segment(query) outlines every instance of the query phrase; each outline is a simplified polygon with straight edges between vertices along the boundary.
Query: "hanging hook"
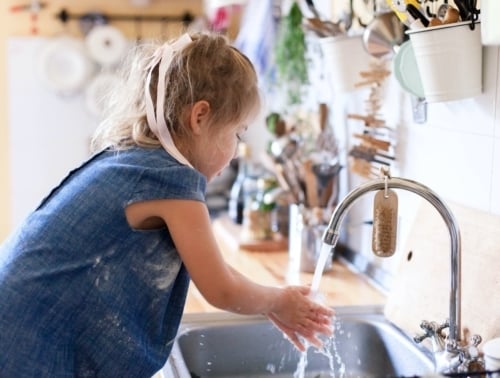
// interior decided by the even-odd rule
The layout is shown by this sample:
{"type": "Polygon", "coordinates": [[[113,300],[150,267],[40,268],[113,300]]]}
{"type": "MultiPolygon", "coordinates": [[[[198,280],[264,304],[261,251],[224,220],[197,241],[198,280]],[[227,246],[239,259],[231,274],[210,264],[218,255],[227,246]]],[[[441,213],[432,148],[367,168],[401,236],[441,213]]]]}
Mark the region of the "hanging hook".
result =
{"type": "Polygon", "coordinates": [[[384,179],[384,198],[388,199],[387,198],[389,197],[388,190],[388,176],[385,176],[384,179]]]}
{"type": "Polygon", "coordinates": [[[381,166],[380,168],[380,172],[384,177],[384,198],[386,198],[386,200],[389,196],[388,180],[390,179],[390,172],[389,167],[385,166],[381,166]]]}

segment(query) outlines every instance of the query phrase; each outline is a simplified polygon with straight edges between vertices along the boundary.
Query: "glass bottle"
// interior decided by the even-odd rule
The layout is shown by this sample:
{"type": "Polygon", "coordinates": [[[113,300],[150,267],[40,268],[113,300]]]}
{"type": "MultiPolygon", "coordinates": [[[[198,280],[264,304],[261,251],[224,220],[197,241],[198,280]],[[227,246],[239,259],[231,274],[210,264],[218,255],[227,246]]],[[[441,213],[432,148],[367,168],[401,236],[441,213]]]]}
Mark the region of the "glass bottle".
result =
{"type": "Polygon", "coordinates": [[[246,143],[240,142],[238,146],[238,172],[235,180],[231,187],[228,205],[228,213],[233,222],[237,224],[242,224],[245,205],[251,195],[255,192],[256,186],[256,180],[252,175],[251,151],[249,146],[246,143]]]}

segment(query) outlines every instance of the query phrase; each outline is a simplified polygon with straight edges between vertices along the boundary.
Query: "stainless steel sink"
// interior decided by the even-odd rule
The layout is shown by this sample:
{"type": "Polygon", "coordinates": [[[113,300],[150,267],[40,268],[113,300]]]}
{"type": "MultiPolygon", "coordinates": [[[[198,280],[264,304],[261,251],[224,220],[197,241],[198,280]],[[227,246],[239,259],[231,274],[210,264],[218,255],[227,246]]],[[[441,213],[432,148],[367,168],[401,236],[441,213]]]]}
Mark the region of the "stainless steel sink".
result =
{"type": "Polygon", "coordinates": [[[306,377],[372,377],[419,376],[431,374],[434,369],[431,353],[415,343],[405,334],[384,318],[381,307],[354,306],[336,308],[335,327],[334,338],[328,341],[328,353],[322,354],[314,348],[308,348],[305,369],[299,368],[301,353],[295,349],[271,323],[262,317],[243,317],[225,313],[186,315],[183,320],[172,353],[164,370],[166,377],[173,377],[293,377],[296,372],[306,377]]]}

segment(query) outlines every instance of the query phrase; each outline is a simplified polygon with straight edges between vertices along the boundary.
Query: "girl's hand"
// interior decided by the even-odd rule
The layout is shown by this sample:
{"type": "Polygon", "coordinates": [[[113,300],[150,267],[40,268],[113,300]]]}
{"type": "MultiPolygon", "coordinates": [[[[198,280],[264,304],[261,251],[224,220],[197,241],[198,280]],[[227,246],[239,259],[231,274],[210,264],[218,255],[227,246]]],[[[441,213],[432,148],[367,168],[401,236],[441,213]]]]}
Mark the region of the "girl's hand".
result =
{"type": "Polygon", "coordinates": [[[315,335],[322,334],[330,336],[334,333],[331,324],[331,318],[334,314],[333,310],[320,304],[315,302],[309,298],[310,290],[308,287],[298,286],[291,286],[283,289],[278,302],[271,312],[267,314],[268,318],[281,330],[300,351],[305,351],[305,347],[300,339],[300,336],[316,347],[321,348],[323,342],[315,335]]]}

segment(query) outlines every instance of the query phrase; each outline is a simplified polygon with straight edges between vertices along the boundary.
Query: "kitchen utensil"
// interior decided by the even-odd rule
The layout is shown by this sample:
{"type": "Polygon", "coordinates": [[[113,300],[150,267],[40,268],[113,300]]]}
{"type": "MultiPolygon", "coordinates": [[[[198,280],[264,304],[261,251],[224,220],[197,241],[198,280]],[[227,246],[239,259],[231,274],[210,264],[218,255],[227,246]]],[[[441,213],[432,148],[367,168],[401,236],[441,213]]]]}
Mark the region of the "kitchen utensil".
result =
{"type": "Polygon", "coordinates": [[[422,82],[416,60],[411,41],[405,41],[400,47],[393,61],[393,69],[396,79],[404,90],[419,98],[424,98],[425,94],[423,88],[422,82]]]}
{"type": "Polygon", "coordinates": [[[451,7],[448,7],[444,16],[443,21],[444,24],[454,23],[459,21],[460,17],[459,11],[453,7],[449,6],[451,7]]]}
{"type": "Polygon", "coordinates": [[[306,194],[307,206],[311,208],[318,206],[318,189],[316,181],[316,177],[313,171],[313,163],[311,159],[306,159],[303,163],[303,167],[305,188],[306,194]]]}
{"type": "Polygon", "coordinates": [[[306,5],[307,3],[308,8],[316,18],[321,18],[318,11],[315,6],[312,0],[306,0],[306,5]]]}
{"type": "Polygon", "coordinates": [[[364,121],[365,126],[372,127],[382,127],[384,126],[386,122],[382,119],[378,118],[373,115],[364,115],[349,113],[346,118],[360,120],[364,121]]]}
{"type": "Polygon", "coordinates": [[[449,4],[445,3],[439,6],[435,16],[442,20],[445,16],[447,11],[450,6],[449,4]]]}
{"type": "Polygon", "coordinates": [[[320,104],[319,115],[320,119],[319,122],[320,128],[320,132],[317,138],[315,145],[316,149],[323,152],[336,157],[338,153],[338,148],[337,141],[331,127],[329,126],[328,121],[328,108],[327,104],[320,104]]]}
{"type": "Polygon", "coordinates": [[[386,165],[390,165],[390,161],[395,159],[393,156],[383,153],[372,147],[367,146],[363,145],[356,145],[351,148],[349,155],[369,161],[371,161],[386,165]]]}
{"type": "Polygon", "coordinates": [[[369,179],[373,179],[379,177],[379,169],[371,163],[363,159],[352,157],[350,165],[350,170],[355,173],[361,176],[369,179]]]}
{"type": "Polygon", "coordinates": [[[363,134],[355,133],[352,135],[356,138],[360,139],[372,147],[385,151],[388,151],[391,145],[391,142],[386,140],[379,139],[370,135],[366,133],[363,134]]]}
{"type": "Polygon", "coordinates": [[[314,32],[320,37],[326,37],[338,35],[343,33],[339,25],[323,21],[320,19],[315,17],[313,18],[308,18],[304,19],[303,23],[306,28],[314,32]]]}
{"type": "Polygon", "coordinates": [[[326,31],[326,35],[332,35],[330,36],[338,35],[346,31],[341,27],[340,23],[335,23],[331,21],[323,19],[314,4],[312,0],[306,0],[307,5],[309,9],[313,15],[313,20],[316,20],[314,24],[318,25],[320,29],[326,31]]]}
{"type": "Polygon", "coordinates": [[[378,156],[385,159],[391,160],[395,160],[395,157],[382,151],[380,151],[375,148],[361,144],[361,145],[354,146],[353,148],[363,151],[365,153],[370,154],[374,156],[378,156]]]}
{"type": "Polygon", "coordinates": [[[351,29],[353,22],[353,17],[354,19],[352,5],[352,0],[350,3],[350,9],[348,12],[344,11],[341,13],[339,22],[343,27],[344,32],[347,33],[351,29]]]}
{"type": "Polygon", "coordinates": [[[332,176],[326,181],[326,185],[322,188],[320,192],[319,205],[322,208],[331,208],[328,203],[332,202],[332,204],[337,202],[338,198],[333,199],[334,195],[334,192],[338,197],[338,189],[336,184],[335,187],[335,193],[334,191],[334,184],[337,183],[338,185],[338,179],[337,181],[336,177],[332,176]]]}
{"type": "Polygon", "coordinates": [[[84,43],[81,39],[64,35],[49,40],[42,49],[38,57],[38,61],[37,68],[40,79],[49,89],[53,90],[62,95],[71,95],[81,90],[93,74],[95,68],[86,51],[84,43]]]}
{"type": "Polygon", "coordinates": [[[422,24],[425,27],[429,26],[429,20],[415,5],[411,4],[407,4],[406,9],[406,10],[415,20],[419,20],[422,24]]]}
{"type": "Polygon", "coordinates": [[[322,102],[319,106],[319,120],[320,130],[323,131],[325,130],[327,126],[328,116],[328,108],[327,104],[323,103],[322,102]]]}
{"type": "Polygon", "coordinates": [[[286,191],[291,191],[290,185],[285,176],[284,173],[283,165],[281,163],[275,162],[274,165],[274,172],[276,176],[278,183],[282,189],[283,188],[286,191]]]}
{"type": "Polygon", "coordinates": [[[464,21],[468,20],[471,14],[470,15],[470,10],[468,9],[467,2],[463,0],[454,0],[454,2],[458,9],[459,10],[460,18],[464,21]]]}
{"type": "Polygon", "coordinates": [[[323,208],[332,206],[338,201],[339,187],[339,174],[342,168],[337,159],[328,161],[313,162],[312,169],[316,177],[319,200],[319,206],[323,208]]]}
{"type": "Polygon", "coordinates": [[[279,178],[286,182],[286,187],[289,188],[294,197],[298,202],[302,202],[305,198],[303,189],[300,183],[296,160],[297,160],[296,154],[299,147],[299,140],[291,135],[286,133],[285,135],[272,141],[270,145],[269,152],[274,159],[275,165],[275,170],[279,173],[279,178]]]}
{"type": "Polygon", "coordinates": [[[411,25],[412,19],[411,15],[407,12],[406,8],[407,4],[412,4],[418,7],[421,5],[415,0],[386,0],[387,4],[400,20],[404,24],[409,27],[411,25]]]}
{"type": "Polygon", "coordinates": [[[269,152],[270,150],[271,154],[275,159],[282,160],[291,158],[297,151],[299,142],[298,139],[289,134],[284,135],[275,139],[271,142],[269,152]]]}
{"type": "Polygon", "coordinates": [[[350,152],[349,151],[349,155],[358,159],[362,159],[367,161],[376,163],[388,166],[390,163],[384,160],[378,158],[374,155],[366,152],[362,150],[356,148],[352,148],[350,152]]]}
{"type": "Polygon", "coordinates": [[[358,87],[363,87],[368,86],[372,87],[375,86],[379,86],[383,80],[391,74],[391,70],[383,69],[378,68],[374,70],[372,69],[368,71],[361,71],[360,74],[361,80],[354,84],[358,87]]]}
{"type": "Polygon", "coordinates": [[[388,57],[392,57],[399,45],[403,42],[404,38],[403,25],[397,16],[393,11],[379,14],[368,24],[363,33],[363,43],[366,50],[369,54],[377,58],[388,57]]]}

